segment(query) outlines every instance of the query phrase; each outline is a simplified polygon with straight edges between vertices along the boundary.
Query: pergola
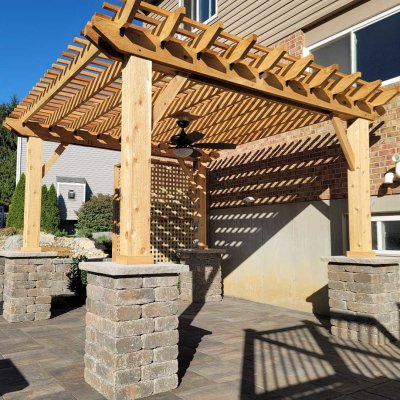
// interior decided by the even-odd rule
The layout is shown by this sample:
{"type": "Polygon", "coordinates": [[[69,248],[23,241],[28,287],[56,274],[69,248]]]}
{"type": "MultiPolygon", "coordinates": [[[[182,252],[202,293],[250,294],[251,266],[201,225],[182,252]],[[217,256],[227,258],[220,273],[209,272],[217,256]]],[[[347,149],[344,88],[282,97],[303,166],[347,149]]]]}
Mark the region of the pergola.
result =
{"type": "MultiPolygon", "coordinates": [[[[383,105],[397,94],[397,90],[382,90],[380,80],[369,82],[362,80],[359,72],[348,75],[340,72],[337,64],[325,67],[315,64],[312,55],[301,58],[292,57],[282,48],[269,48],[258,44],[256,35],[240,38],[225,31],[221,23],[205,25],[186,17],[183,6],[172,12],[138,0],[123,0],[122,6],[104,3],[103,7],[109,14],[96,13],[83,29],[82,36],[74,40],[5,121],[4,125],[19,135],[28,138],[23,251],[39,251],[41,187],[42,178],[68,144],[88,146],[121,151],[120,250],[117,261],[124,264],[153,263],[150,253],[150,165],[152,156],[174,157],[168,150],[160,150],[157,145],[167,140],[176,132],[175,117],[177,112],[188,112],[196,116],[191,128],[205,132],[204,142],[227,141],[238,145],[331,119],[348,165],[348,183],[350,256],[372,257],[370,215],[369,140],[369,123],[384,113],[383,105]],[[42,140],[61,143],[54,154],[42,166],[42,140]]],[[[178,159],[197,195],[197,213],[200,247],[207,247],[205,163],[218,156],[215,152],[204,151],[200,159],[178,159]]]]}

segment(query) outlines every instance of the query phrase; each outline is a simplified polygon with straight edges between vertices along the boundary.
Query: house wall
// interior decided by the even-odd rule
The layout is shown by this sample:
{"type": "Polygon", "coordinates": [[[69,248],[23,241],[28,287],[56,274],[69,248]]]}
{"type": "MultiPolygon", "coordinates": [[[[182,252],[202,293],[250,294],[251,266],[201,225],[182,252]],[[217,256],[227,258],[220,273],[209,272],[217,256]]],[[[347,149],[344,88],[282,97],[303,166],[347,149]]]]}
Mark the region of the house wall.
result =
{"type": "MultiPolygon", "coordinates": [[[[210,174],[210,205],[211,209],[210,242],[211,246],[227,248],[228,254],[223,262],[224,294],[305,311],[312,311],[324,314],[328,311],[327,280],[327,269],[325,263],[320,260],[321,256],[343,254],[346,250],[347,176],[346,163],[330,122],[326,122],[271,137],[241,146],[235,151],[224,152],[224,157],[213,164],[210,174]],[[253,196],[256,200],[254,206],[244,207],[243,198],[253,196]]],[[[377,213],[400,213],[400,186],[396,184],[389,187],[382,184],[386,172],[393,167],[392,154],[400,151],[400,94],[385,106],[386,114],[371,126],[370,138],[371,210],[377,213]]],[[[284,45],[291,55],[302,56],[305,47],[380,13],[400,2],[366,1],[360,6],[310,29],[307,17],[300,26],[294,18],[289,18],[290,27],[281,27],[291,32],[273,43],[265,43],[272,47],[284,45]]],[[[232,19],[223,16],[221,6],[219,16],[226,19],[225,23],[228,30],[232,31],[227,22],[235,20],[238,9],[232,6],[235,0],[225,1],[227,9],[232,7],[232,19]]],[[[249,33],[245,20],[232,32],[244,36],[249,33]]],[[[322,16],[314,13],[309,15],[316,19],[322,16]]],[[[263,39],[262,29],[255,32],[263,39]]],[[[259,5],[258,12],[262,14],[263,6],[259,5]]],[[[251,18],[251,8],[246,17],[251,18]]],[[[265,30],[272,26],[265,24],[265,30]]],[[[399,87],[398,83],[389,87],[399,87]]]]}

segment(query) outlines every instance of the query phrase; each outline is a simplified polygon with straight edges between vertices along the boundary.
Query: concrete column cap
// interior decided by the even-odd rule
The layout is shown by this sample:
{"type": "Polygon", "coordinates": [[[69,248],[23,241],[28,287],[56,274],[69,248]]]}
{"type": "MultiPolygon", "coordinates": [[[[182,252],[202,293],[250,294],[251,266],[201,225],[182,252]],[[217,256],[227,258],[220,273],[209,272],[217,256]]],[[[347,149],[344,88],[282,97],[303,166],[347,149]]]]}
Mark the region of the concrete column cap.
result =
{"type": "Polygon", "coordinates": [[[9,258],[46,258],[57,257],[58,253],[53,251],[49,252],[33,252],[15,251],[3,250],[5,251],[0,251],[0,257],[9,258]]]}
{"type": "Polygon", "coordinates": [[[82,262],[78,265],[80,269],[92,273],[111,276],[131,276],[154,275],[177,274],[189,271],[189,267],[184,264],[165,263],[125,265],[109,261],[110,262],[82,262]]]}
{"type": "Polygon", "coordinates": [[[400,264],[400,257],[380,257],[362,258],[358,258],[343,256],[325,256],[320,259],[325,262],[339,264],[344,264],[348,265],[350,264],[372,266],[386,266],[390,265],[391,266],[400,264]]]}

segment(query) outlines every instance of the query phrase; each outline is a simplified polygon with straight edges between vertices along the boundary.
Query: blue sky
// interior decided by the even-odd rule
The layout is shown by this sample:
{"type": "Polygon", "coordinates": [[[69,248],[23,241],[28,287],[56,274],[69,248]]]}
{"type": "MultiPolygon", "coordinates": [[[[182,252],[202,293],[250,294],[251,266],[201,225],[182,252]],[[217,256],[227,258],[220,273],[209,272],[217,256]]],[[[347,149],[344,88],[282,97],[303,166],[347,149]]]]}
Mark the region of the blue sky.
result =
{"type": "Polygon", "coordinates": [[[101,11],[102,0],[14,0],[2,2],[0,16],[1,49],[0,54],[0,103],[7,102],[15,94],[20,101],[56,60],[66,48],[67,44],[72,44],[73,37],[77,36],[86,23],[96,11],[101,11]]]}

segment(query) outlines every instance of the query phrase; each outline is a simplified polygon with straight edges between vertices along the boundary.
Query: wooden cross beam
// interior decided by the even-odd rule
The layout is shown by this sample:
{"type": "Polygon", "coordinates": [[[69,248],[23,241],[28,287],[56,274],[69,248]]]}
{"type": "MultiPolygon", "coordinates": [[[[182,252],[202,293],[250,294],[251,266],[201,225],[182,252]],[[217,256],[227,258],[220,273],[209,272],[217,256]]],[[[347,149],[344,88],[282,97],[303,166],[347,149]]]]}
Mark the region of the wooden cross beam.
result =
{"type": "MultiPolygon", "coordinates": [[[[163,71],[167,70],[189,74],[191,80],[232,90],[236,90],[253,96],[275,100],[292,105],[301,106],[312,110],[326,113],[331,112],[341,115],[345,118],[361,117],[372,121],[378,115],[361,110],[357,105],[341,104],[338,100],[326,101],[317,97],[314,93],[300,94],[287,85],[280,85],[278,76],[278,85],[274,86],[261,77],[258,70],[254,67],[240,62],[232,66],[230,61],[208,51],[204,52],[199,60],[195,49],[175,40],[168,41],[164,50],[160,45],[158,37],[142,27],[130,26],[125,30],[125,34],[121,37],[118,25],[113,21],[96,14],[84,31],[84,35],[103,50],[108,50],[103,46],[104,42],[115,51],[140,57],[153,61],[153,68],[163,71]]],[[[311,56],[300,61],[292,63],[292,67],[285,71],[285,75],[280,78],[284,80],[295,79],[309,66],[312,61],[311,56]]]]}

